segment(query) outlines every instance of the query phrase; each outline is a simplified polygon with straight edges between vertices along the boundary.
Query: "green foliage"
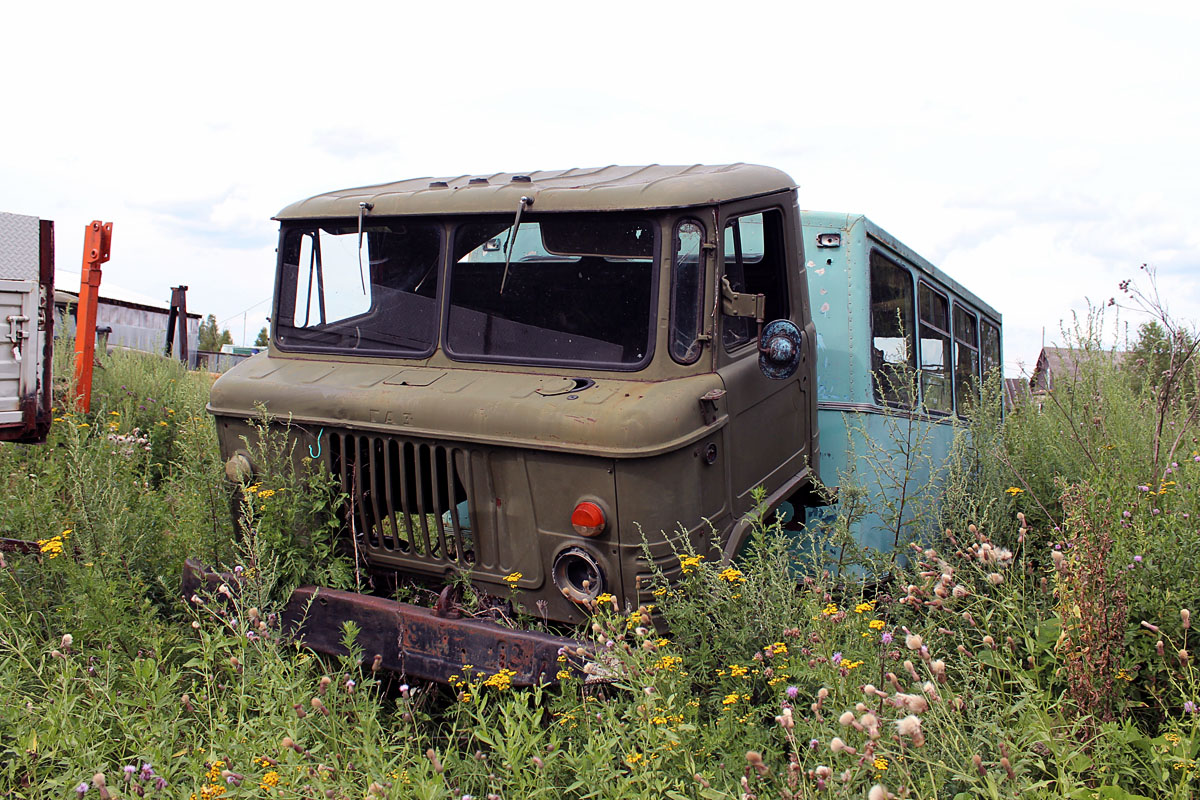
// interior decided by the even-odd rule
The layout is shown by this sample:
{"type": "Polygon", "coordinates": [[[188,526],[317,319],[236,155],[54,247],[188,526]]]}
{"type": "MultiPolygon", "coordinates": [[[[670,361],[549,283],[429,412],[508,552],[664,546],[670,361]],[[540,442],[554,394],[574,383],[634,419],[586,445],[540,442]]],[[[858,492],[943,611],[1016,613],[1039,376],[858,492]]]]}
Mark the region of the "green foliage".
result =
{"type": "Polygon", "coordinates": [[[263,327],[259,332],[255,340],[254,345],[258,347],[265,347],[269,345],[269,331],[267,327],[263,327]]]}
{"type": "Polygon", "coordinates": [[[936,498],[909,482],[929,457],[919,431],[903,413],[870,448],[880,466],[880,486],[842,485],[842,514],[826,530],[799,534],[761,517],[735,565],[679,551],[682,580],[656,583],[656,607],[632,609],[602,595],[551,686],[515,689],[510,673],[465,666],[451,689],[397,684],[371,671],[353,628],[344,630],[345,658],[319,659],[282,635],[278,605],[295,583],[356,586],[355,560],[334,546],[335,511],[342,500],[337,483],[264,423],[247,444],[261,473],[238,490],[241,527],[235,532],[213,426],[204,411],[208,381],[168,360],[120,353],[101,361],[90,415],[71,409],[66,386],[47,447],[0,445],[0,532],[39,543],[39,553],[0,552],[0,793],[15,798],[64,797],[102,771],[113,795],[166,797],[549,798],[716,798],[935,797],[1185,798],[1196,796],[1200,689],[1190,611],[1200,599],[1200,417],[1182,379],[1192,357],[1177,353],[1172,382],[1141,381],[1102,352],[1095,313],[1070,332],[1080,368],[1030,405],[1000,417],[996,408],[977,408],[957,437],[936,498]],[[850,539],[854,518],[875,513],[912,542],[907,558],[869,564],[850,539]],[[185,604],[178,599],[179,564],[192,554],[235,575],[216,595],[185,604]],[[842,553],[837,574],[823,572],[829,552],[842,553]]]}
{"type": "Polygon", "coordinates": [[[223,344],[233,344],[233,339],[228,329],[219,329],[217,321],[214,315],[210,314],[199,324],[198,347],[201,351],[219,352],[223,344]]]}

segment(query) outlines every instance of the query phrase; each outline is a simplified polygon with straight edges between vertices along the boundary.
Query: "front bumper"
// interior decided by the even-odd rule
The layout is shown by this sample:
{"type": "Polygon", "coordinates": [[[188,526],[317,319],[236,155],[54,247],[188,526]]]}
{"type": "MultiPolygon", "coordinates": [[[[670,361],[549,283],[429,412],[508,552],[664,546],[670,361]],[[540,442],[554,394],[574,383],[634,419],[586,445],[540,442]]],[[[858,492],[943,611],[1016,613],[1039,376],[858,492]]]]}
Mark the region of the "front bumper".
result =
{"type": "MultiPolygon", "coordinates": [[[[461,617],[431,609],[372,596],[320,587],[302,586],[291,595],[282,612],[282,630],[310,649],[333,657],[347,654],[342,644],[344,622],[352,622],[360,629],[356,642],[368,662],[379,660],[380,667],[417,679],[448,683],[452,675],[462,675],[464,665],[472,665],[474,673],[496,673],[503,669],[512,670],[511,683],[519,687],[553,682],[561,668],[578,675],[590,649],[574,639],[538,632],[507,628],[492,622],[461,617]]],[[[233,587],[233,577],[207,570],[197,560],[186,560],[182,577],[182,594],[186,603],[199,592],[214,593],[223,582],[233,587]]]]}

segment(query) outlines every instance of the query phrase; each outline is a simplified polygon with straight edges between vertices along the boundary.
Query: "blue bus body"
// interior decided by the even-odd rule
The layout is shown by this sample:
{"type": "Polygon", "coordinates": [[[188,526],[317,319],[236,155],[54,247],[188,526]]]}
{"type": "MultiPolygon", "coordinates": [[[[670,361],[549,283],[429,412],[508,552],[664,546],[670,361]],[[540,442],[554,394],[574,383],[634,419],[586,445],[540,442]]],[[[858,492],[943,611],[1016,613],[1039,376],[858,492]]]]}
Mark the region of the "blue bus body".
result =
{"type": "MultiPolygon", "coordinates": [[[[886,553],[904,544],[907,525],[937,496],[939,473],[950,451],[958,419],[977,396],[986,374],[1001,367],[1001,314],[863,215],[821,212],[801,212],[802,232],[812,315],[817,331],[818,420],[820,433],[820,475],[827,486],[855,484],[864,491],[864,514],[851,528],[857,543],[886,553]],[[920,456],[907,462],[903,450],[916,443],[920,456]],[[890,382],[888,375],[905,375],[916,383],[890,382]]],[[[838,505],[808,509],[808,520],[830,520],[840,511],[838,505]]]]}

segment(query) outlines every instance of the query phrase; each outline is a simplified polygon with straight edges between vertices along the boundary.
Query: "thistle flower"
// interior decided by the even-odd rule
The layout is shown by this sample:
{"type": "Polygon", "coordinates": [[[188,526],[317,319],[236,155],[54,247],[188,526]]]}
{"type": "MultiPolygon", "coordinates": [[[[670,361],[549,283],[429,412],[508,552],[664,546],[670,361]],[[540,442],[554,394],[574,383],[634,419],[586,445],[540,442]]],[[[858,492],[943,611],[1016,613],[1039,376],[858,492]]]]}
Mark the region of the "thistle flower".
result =
{"type": "Polygon", "coordinates": [[[1180,614],[1182,622],[1182,626],[1185,630],[1190,628],[1190,610],[1186,608],[1180,609],[1180,614]]]}
{"type": "Polygon", "coordinates": [[[834,737],[830,742],[830,748],[832,752],[837,753],[844,752],[851,755],[856,755],[858,751],[852,746],[848,745],[839,737],[834,737]]]}
{"type": "Polygon", "coordinates": [[[847,727],[851,725],[855,719],[855,714],[851,711],[847,710],[840,715],[838,719],[839,724],[845,727],[847,727]]]}
{"type": "Polygon", "coordinates": [[[881,784],[876,784],[868,791],[868,800],[888,800],[888,790],[881,784]]]}
{"type": "Polygon", "coordinates": [[[794,685],[789,685],[785,691],[786,696],[790,699],[795,700],[799,694],[799,688],[794,685]]]}
{"type": "Polygon", "coordinates": [[[920,635],[908,633],[905,638],[905,642],[907,649],[915,651],[920,650],[923,644],[923,640],[920,635]]]}

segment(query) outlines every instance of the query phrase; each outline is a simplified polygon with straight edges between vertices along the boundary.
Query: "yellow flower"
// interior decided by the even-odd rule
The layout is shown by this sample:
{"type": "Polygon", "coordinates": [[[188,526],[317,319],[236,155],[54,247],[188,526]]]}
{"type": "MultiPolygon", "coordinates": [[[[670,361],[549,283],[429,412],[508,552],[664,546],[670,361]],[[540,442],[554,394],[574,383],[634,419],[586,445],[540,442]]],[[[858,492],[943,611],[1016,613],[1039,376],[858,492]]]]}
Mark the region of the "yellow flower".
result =
{"type": "Polygon", "coordinates": [[[1019,494],[1024,493],[1024,489],[1017,487],[1010,487],[1004,491],[1005,493],[1011,496],[1015,496],[1019,494]]]}
{"type": "Polygon", "coordinates": [[[868,602],[863,602],[855,606],[855,613],[861,614],[875,610],[874,609],[874,602],[866,601],[868,602]]]}
{"type": "Polygon", "coordinates": [[[635,750],[631,750],[625,757],[625,762],[630,766],[634,766],[643,760],[643,755],[639,752],[635,750]]]}
{"type": "Polygon", "coordinates": [[[747,580],[741,571],[729,566],[719,574],[719,578],[730,583],[746,583],[747,580]]]}
{"type": "Polygon", "coordinates": [[[723,699],[721,703],[725,706],[729,706],[737,703],[741,697],[737,692],[726,695],[723,699]]]}
{"type": "Polygon", "coordinates": [[[861,659],[857,661],[843,661],[841,666],[848,670],[852,670],[860,666],[864,663],[861,659]]]}
{"type": "Polygon", "coordinates": [[[109,412],[111,416],[120,416],[120,412],[116,411],[113,411],[109,412]]]}
{"type": "Polygon", "coordinates": [[[731,677],[744,677],[749,671],[747,667],[735,664],[733,665],[729,665],[729,673],[731,677]]]}
{"type": "Polygon", "coordinates": [[[874,768],[879,771],[886,771],[888,768],[888,762],[886,758],[882,757],[876,757],[873,762],[874,768]]]}
{"type": "Polygon", "coordinates": [[[670,640],[666,638],[661,638],[656,641],[656,646],[660,648],[666,646],[670,644],[670,640]]]}
{"type": "Polygon", "coordinates": [[[662,671],[672,671],[678,668],[682,662],[682,657],[671,655],[662,656],[652,665],[654,669],[662,671]]]}
{"type": "Polygon", "coordinates": [[[269,498],[275,495],[275,490],[267,489],[259,492],[258,495],[260,498],[265,499],[269,498]]]}
{"type": "Polygon", "coordinates": [[[882,629],[885,625],[883,620],[876,619],[869,622],[868,627],[874,630],[878,630],[882,629]]]}
{"type": "Polygon", "coordinates": [[[1173,733],[1169,733],[1164,735],[1164,739],[1172,744],[1177,744],[1180,742],[1180,738],[1178,734],[1173,733]]]}
{"type": "Polygon", "coordinates": [[[678,556],[683,573],[686,574],[690,573],[693,569],[699,566],[699,562],[702,560],[703,556],[697,555],[692,556],[678,556]]]}
{"type": "Polygon", "coordinates": [[[837,605],[833,603],[828,603],[822,611],[821,614],[826,616],[830,616],[834,615],[838,613],[838,609],[837,605]]]}
{"type": "Polygon", "coordinates": [[[1118,671],[1115,677],[1118,679],[1123,680],[1129,682],[1133,680],[1133,678],[1128,671],[1121,667],[1118,671]]]}
{"type": "Polygon", "coordinates": [[[560,669],[556,674],[556,679],[561,681],[569,679],[571,676],[571,671],[564,669],[560,669]]]}
{"type": "Polygon", "coordinates": [[[665,586],[660,586],[655,588],[653,592],[654,596],[659,597],[666,595],[668,591],[665,586]]]}
{"type": "Polygon", "coordinates": [[[483,685],[502,691],[511,688],[512,683],[512,679],[516,674],[515,670],[507,669],[502,669],[501,671],[483,681],[483,685]]]}
{"type": "Polygon", "coordinates": [[[786,655],[788,654],[788,649],[785,643],[779,642],[775,642],[764,648],[764,651],[769,653],[775,656],[786,655]]]}
{"type": "Polygon", "coordinates": [[[595,601],[598,606],[607,603],[613,604],[615,605],[614,601],[615,599],[613,595],[609,593],[603,593],[596,597],[595,601]]]}
{"type": "Polygon", "coordinates": [[[260,788],[265,791],[269,791],[279,783],[280,777],[276,771],[273,770],[266,773],[263,777],[260,783],[260,788]]]}
{"type": "Polygon", "coordinates": [[[511,587],[514,587],[523,577],[522,573],[518,571],[514,571],[502,579],[511,587]]]}

